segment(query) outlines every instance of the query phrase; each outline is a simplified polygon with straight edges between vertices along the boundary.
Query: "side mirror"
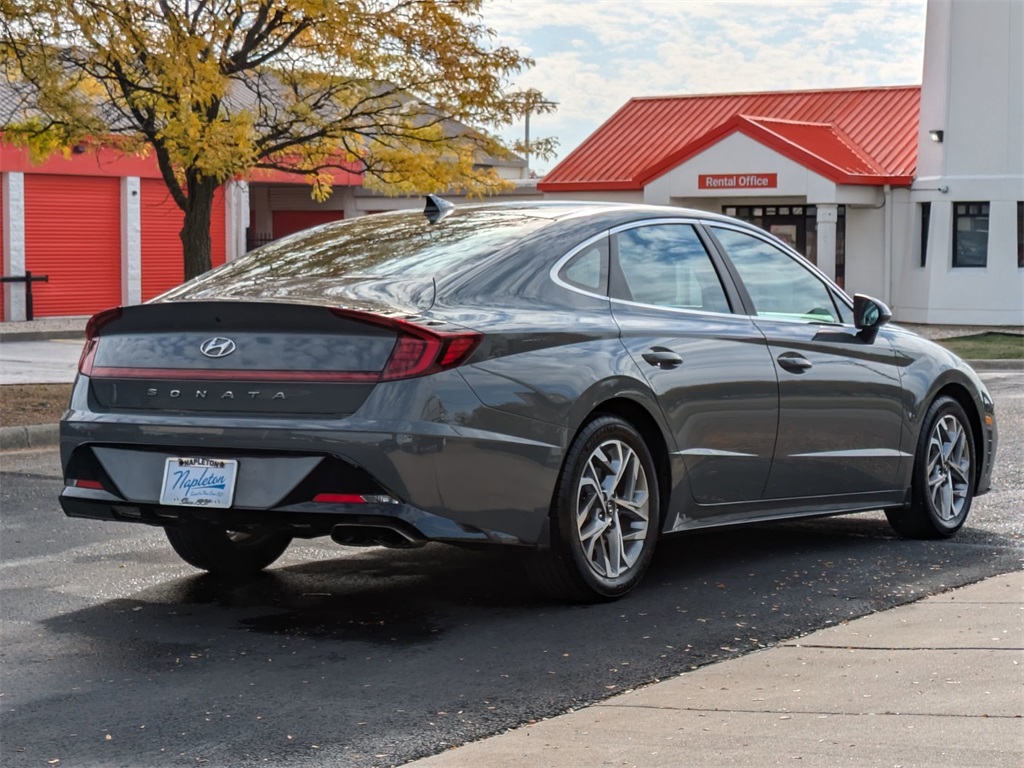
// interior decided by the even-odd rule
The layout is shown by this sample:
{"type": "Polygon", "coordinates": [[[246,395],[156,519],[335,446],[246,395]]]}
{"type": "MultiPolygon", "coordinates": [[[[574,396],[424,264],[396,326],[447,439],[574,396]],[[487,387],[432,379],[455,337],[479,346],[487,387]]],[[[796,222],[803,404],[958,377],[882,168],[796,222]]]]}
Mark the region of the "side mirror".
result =
{"type": "Polygon", "coordinates": [[[893,314],[887,305],[879,300],[857,293],[854,297],[854,317],[855,327],[861,330],[862,334],[869,337],[873,337],[881,327],[890,321],[893,314]]]}

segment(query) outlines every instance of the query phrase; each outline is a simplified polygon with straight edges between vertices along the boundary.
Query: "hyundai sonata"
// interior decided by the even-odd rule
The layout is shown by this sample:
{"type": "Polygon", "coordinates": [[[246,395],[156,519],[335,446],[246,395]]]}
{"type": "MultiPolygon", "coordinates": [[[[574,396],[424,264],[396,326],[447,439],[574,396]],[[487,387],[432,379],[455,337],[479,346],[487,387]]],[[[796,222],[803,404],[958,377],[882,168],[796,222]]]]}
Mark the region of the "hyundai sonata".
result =
{"type": "Polygon", "coordinates": [[[535,581],[561,599],[592,600],[620,597],[640,582],[661,536],[707,527],[882,509],[897,532],[912,537],[950,537],[965,523],[973,497],[988,490],[997,442],[992,399],[974,372],[955,355],[893,324],[882,301],[847,294],[781,241],[741,221],[696,210],[584,203],[493,204],[458,208],[431,196],[426,211],[383,214],[329,224],[273,242],[147,303],[103,312],[91,319],[69,410],[61,423],[62,507],[69,516],[161,525],[176,553],[198,568],[237,576],[274,563],[292,539],[328,536],[340,544],[412,547],[431,542],[522,547],[535,581]]]}

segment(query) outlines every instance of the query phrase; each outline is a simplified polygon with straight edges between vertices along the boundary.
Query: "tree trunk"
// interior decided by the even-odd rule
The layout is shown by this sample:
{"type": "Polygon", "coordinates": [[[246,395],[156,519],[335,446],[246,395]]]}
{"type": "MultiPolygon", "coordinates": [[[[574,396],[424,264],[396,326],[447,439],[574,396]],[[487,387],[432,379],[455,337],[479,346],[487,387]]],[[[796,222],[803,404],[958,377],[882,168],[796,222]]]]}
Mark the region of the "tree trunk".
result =
{"type": "Polygon", "coordinates": [[[187,184],[187,201],[184,213],[184,223],[180,235],[183,246],[184,260],[184,279],[189,280],[206,272],[211,268],[211,248],[210,227],[214,194],[218,183],[214,179],[205,178],[197,180],[189,180],[187,184]]]}

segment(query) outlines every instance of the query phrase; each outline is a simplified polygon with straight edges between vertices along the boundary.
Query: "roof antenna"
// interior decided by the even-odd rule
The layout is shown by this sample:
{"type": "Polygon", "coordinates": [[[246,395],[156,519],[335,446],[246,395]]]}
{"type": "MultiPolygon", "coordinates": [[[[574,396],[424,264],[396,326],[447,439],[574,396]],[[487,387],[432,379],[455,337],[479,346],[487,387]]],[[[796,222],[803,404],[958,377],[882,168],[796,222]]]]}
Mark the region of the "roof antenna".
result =
{"type": "Polygon", "coordinates": [[[430,223],[435,224],[443,219],[455,210],[455,204],[436,195],[429,194],[425,196],[426,202],[424,213],[430,223]]]}

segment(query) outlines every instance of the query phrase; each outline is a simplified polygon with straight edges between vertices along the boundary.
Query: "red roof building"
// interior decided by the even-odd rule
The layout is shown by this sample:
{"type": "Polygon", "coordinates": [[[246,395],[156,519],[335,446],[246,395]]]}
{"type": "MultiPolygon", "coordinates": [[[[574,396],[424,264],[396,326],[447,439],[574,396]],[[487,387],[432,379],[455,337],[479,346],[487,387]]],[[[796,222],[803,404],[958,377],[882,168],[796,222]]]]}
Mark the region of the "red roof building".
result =
{"type": "Polygon", "coordinates": [[[734,134],[744,135],[840,184],[910,185],[916,162],[921,88],[917,85],[879,88],[636,98],[629,101],[545,177],[538,187],[545,192],[639,190],[663,174],[734,134]]]}
{"type": "Polygon", "coordinates": [[[914,178],[919,136],[921,86],[633,98],[547,175],[538,185],[547,197],[580,197],[681,206],[724,212],[753,222],[789,243],[843,285],[852,276],[851,285],[881,297],[887,294],[878,262],[882,249],[866,235],[894,188],[910,188],[914,178]],[[861,243],[867,254],[850,264],[846,250],[861,243]]]}

